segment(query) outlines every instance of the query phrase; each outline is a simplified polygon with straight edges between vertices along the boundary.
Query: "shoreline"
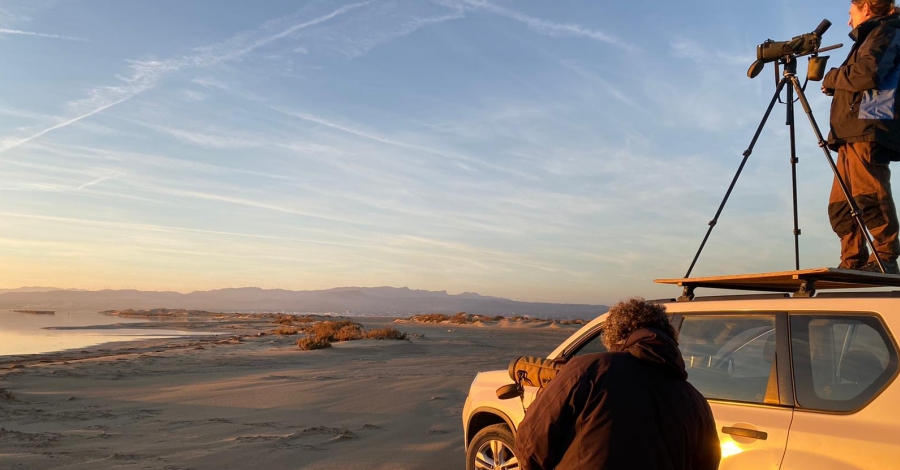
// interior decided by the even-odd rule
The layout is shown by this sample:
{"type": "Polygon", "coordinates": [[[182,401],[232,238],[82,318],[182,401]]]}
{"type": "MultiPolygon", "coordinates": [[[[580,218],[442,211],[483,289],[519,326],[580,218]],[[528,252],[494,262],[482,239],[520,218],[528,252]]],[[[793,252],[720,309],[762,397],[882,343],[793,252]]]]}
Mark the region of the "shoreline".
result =
{"type": "Polygon", "coordinates": [[[146,348],[177,347],[181,343],[187,342],[188,347],[222,341],[223,337],[228,337],[228,341],[237,341],[253,336],[275,335],[278,325],[276,320],[281,314],[327,321],[348,320],[363,324],[370,323],[381,323],[401,329],[410,325],[430,325],[449,328],[466,327],[563,328],[580,327],[584,320],[503,318],[491,321],[483,321],[486,317],[471,314],[469,321],[464,323],[454,322],[451,316],[442,321],[417,321],[416,316],[404,317],[371,315],[359,316],[320,314],[240,313],[229,313],[175,309],[155,309],[147,311],[121,310],[110,310],[95,312],[100,315],[131,320],[130,322],[93,325],[63,326],[47,326],[40,329],[55,331],[112,331],[128,329],[139,330],[159,330],[178,331],[184,333],[170,338],[139,338],[103,342],[91,345],[36,353],[10,354],[0,355],[0,370],[9,363],[18,364],[53,361],[62,356],[70,360],[92,357],[103,357],[100,351],[113,351],[125,348],[133,350],[146,343],[146,348]],[[174,314],[159,314],[158,310],[168,310],[174,314]],[[136,319],[146,319],[136,323],[136,319]]]}

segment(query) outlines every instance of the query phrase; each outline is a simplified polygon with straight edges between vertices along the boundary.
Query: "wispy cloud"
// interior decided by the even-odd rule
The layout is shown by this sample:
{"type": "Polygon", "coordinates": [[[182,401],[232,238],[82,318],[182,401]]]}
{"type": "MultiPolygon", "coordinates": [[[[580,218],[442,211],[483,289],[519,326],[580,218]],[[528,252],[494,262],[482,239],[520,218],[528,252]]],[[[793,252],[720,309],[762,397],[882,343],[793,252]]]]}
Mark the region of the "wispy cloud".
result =
{"type": "Polygon", "coordinates": [[[191,80],[191,82],[200,86],[204,87],[208,89],[216,89],[228,91],[230,88],[228,85],[218,80],[208,77],[198,77],[191,80]]]}
{"type": "Polygon", "coordinates": [[[608,80],[604,79],[597,73],[590,70],[586,67],[573,61],[559,61],[560,65],[574,73],[581,78],[590,82],[596,83],[598,85],[597,89],[603,90],[619,101],[645,114],[650,115],[652,113],[637,103],[624,92],[608,80]]]}
{"type": "Polygon", "coordinates": [[[183,99],[188,102],[195,103],[204,101],[207,97],[206,94],[198,91],[189,89],[184,89],[181,94],[183,99]]]}
{"type": "Polygon", "coordinates": [[[31,119],[35,120],[52,118],[52,116],[40,113],[18,109],[6,107],[0,107],[0,115],[5,115],[14,117],[31,119]]]}
{"type": "Polygon", "coordinates": [[[535,179],[533,175],[517,170],[492,163],[485,160],[460,154],[447,152],[420,145],[402,141],[371,132],[353,128],[348,126],[332,122],[323,118],[307,113],[295,111],[279,107],[273,106],[272,109],[281,113],[354,135],[360,137],[385,144],[404,148],[429,154],[438,157],[475,164],[480,167],[494,170],[528,179],[535,179]]]}
{"type": "Polygon", "coordinates": [[[84,42],[88,41],[86,39],[75,37],[55,34],[43,33],[14,29],[0,28],[0,35],[20,35],[44,38],[73,41],[84,42]]]}
{"type": "Polygon", "coordinates": [[[284,28],[274,34],[268,31],[272,22],[262,29],[262,37],[252,38],[259,35],[260,31],[254,31],[255,34],[239,34],[221,43],[197,49],[196,54],[165,60],[131,61],[131,76],[119,77],[124,83],[120,85],[98,87],[90,90],[87,98],[71,103],[72,114],[67,117],[61,117],[57,123],[23,138],[13,139],[7,138],[0,141],[0,153],[16,148],[55,130],[65,127],[122,103],[154,87],[161,80],[183,69],[208,67],[224,62],[238,59],[261,47],[291,35],[302,29],[322,23],[370,3],[364,2],[344,6],[322,16],[284,28]]]}
{"type": "Polygon", "coordinates": [[[116,173],[108,175],[101,176],[83,184],[78,187],[77,190],[80,191],[84,189],[98,184],[102,182],[118,178],[125,175],[121,172],[116,172],[116,173]]]}
{"type": "Polygon", "coordinates": [[[183,142],[197,146],[215,149],[243,149],[257,147],[261,146],[259,142],[230,135],[208,132],[202,132],[176,128],[147,122],[141,122],[129,119],[123,119],[129,122],[151,129],[162,134],[168,135],[183,142]]]}
{"type": "Polygon", "coordinates": [[[352,59],[360,56],[379,45],[393,41],[401,37],[412,34],[422,28],[432,25],[465,18],[465,10],[457,5],[445,5],[451,10],[445,13],[435,14],[430,12],[418,14],[399,8],[400,14],[392,8],[383,11],[375,10],[374,14],[378,15],[379,21],[373,21],[372,18],[366,17],[363,24],[355,24],[357,31],[353,34],[343,38],[337,47],[347,58],[352,59]],[[395,24],[396,26],[385,28],[381,23],[395,24]]]}
{"type": "Polygon", "coordinates": [[[708,65],[712,59],[717,62],[735,66],[742,66],[752,63],[753,57],[742,52],[738,54],[726,52],[718,49],[712,50],[707,46],[696,40],[685,37],[677,37],[670,41],[670,47],[674,56],[678,58],[685,58],[697,63],[708,65]]]}
{"type": "MultiPolygon", "coordinates": [[[[62,157],[67,161],[77,158],[121,162],[131,168],[155,168],[180,172],[187,171],[193,174],[240,174],[279,180],[291,180],[292,178],[284,175],[224,166],[175,158],[154,154],[112,149],[42,143],[30,145],[36,151],[45,152],[62,157]]],[[[5,163],[19,165],[28,165],[24,162],[13,160],[0,160],[5,163]]]]}
{"type": "Polygon", "coordinates": [[[465,6],[482,10],[512,19],[524,24],[534,31],[540,34],[557,37],[582,37],[602,42],[626,49],[637,50],[637,46],[621,40],[613,35],[594,29],[589,28],[573,23],[558,23],[535,17],[482,0],[462,0],[465,6]]]}
{"type": "Polygon", "coordinates": [[[70,217],[49,216],[45,215],[5,212],[0,212],[0,217],[5,217],[40,220],[58,222],[69,224],[75,224],[118,228],[129,231],[140,230],[147,230],[163,232],[183,232],[203,234],[211,234],[272,240],[295,241],[308,241],[310,240],[291,237],[287,237],[272,235],[266,235],[216,230],[207,230],[183,227],[123,222],[105,221],[101,220],[70,217]]]}

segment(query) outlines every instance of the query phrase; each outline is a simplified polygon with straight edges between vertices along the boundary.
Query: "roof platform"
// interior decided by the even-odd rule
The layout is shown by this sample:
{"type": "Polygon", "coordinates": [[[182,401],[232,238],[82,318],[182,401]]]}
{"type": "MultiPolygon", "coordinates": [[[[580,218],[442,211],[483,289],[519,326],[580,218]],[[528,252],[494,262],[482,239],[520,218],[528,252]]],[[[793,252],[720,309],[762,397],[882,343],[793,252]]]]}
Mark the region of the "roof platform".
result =
{"type": "Polygon", "coordinates": [[[684,288],[680,301],[690,300],[694,299],[694,290],[699,287],[741,290],[792,293],[794,297],[813,297],[817,290],[886,287],[900,287],[900,275],[822,267],[802,270],[764,273],[731,275],[708,277],[668,279],[655,279],[656,283],[677,285],[684,288]]]}

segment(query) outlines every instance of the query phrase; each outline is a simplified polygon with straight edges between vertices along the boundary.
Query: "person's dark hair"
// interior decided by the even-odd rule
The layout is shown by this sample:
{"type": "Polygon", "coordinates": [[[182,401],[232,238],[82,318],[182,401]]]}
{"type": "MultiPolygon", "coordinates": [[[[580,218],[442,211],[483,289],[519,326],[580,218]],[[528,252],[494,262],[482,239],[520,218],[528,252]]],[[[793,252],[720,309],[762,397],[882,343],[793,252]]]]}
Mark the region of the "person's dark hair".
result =
{"type": "Polygon", "coordinates": [[[636,331],[643,328],[654,328],[660,330],[670,336],[677,344],[678,334],[669,319],[664,306],[646,301],[638,296],[625,301],[619,302],[611,307],[604,325],[603,341],[609,351],[621,349],[621,345],[636,331]]]}
{"type": "Polygon", "coordinates": [[[894,15],[900,13],[897,6],[894,4],[894,0],[851,0],[852,3],[860,7],[865,4],[868,4],[869,8],[873,15],[878,16],[894,15]]]}

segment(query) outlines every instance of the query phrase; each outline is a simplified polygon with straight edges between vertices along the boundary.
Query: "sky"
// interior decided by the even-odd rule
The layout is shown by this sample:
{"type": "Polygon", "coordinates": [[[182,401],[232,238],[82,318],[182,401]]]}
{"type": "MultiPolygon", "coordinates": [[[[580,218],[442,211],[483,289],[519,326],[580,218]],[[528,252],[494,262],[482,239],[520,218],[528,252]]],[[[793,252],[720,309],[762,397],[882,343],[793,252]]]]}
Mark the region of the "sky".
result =
{"type": "MultiPolygon", "coordinates": [[[[651,1],[373,0],[367,1],[227,0],[1,0],[0,5],[0,263],[0,289],[23,286],[189,291],[248,286],[302,290],[349,286],[389,286],[477,293],[528,301],[607,304],[636,294],[650,298],[678,296],[678,288],[653,284],[653,279],[683,277],[774,93],[775,81],[772,63],[753,81],[745,76],[761,41],[784,40],[813,30],[824,17],[834,22],[822,43],[846,45],[830,54],[829,66],[838,66],[849,50],[848,1],[651,1]]],[[[783,105],[776,106],[691,276],[792,270],[794,251],[789,134],[783,105]]],[[[838,265],[839,244],[828,223],[826,205],[833,174],[800,106],[796,107],[801,268],[838,265]]],[[[822,132],[827,133],[830,101],[812,82],[808,97],[822,132]]]]}

